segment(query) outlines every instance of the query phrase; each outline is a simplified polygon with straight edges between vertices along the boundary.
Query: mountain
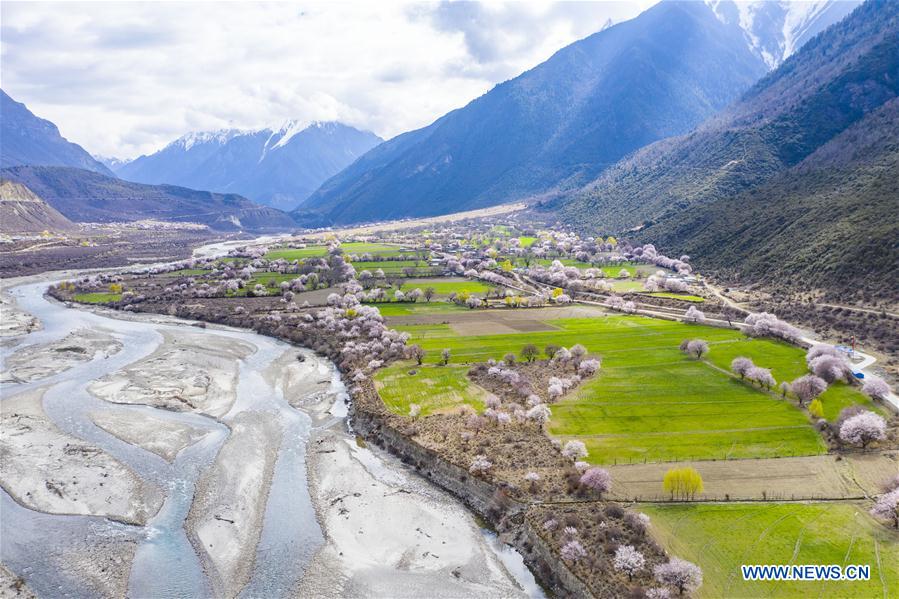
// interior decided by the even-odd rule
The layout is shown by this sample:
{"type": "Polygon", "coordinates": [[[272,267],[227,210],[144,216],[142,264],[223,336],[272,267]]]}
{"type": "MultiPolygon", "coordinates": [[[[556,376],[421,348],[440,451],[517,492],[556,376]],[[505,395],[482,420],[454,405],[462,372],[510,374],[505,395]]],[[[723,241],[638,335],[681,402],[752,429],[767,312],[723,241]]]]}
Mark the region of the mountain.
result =
{"type": "Polygon", "coordinates": [[[325,181],[382,141],[372,133],[334,122],[305,125],[295,121],[289,121],[277,130],[240,131],[235,129],[212,132],[189,133],[154,154],[140,157],[126,164],[114,167],[117,174],[124,179],[146,183],[168,183],[222,192],[239,193],[262,204],[290,210],[307,197],[325,181]]]}
{"type": "Polygon", "coordinates": [[[894,296],[899,253],[894,238],[899,226],[899,192],[897,186],[899,131],[896,115],[899,85],[899,2],[869,0],[845,19],[812,40],[751,89],[738,102],[687,135],[656,142],[620,162],[583,191],[550,203],[565,219],[588,230],[629,231],[636,238],[692,255],[696,264],[741,282],[784,283],[795,289],[816,288],[850,294],[894,296]]]}
{"type": "Polygon", "coordinates": [[[114,157],[110,157],[93,154],[93,158],[105,166],[113,172],[117,169],[121,168],[131,162],[131,159],[121,159],[114,157]]]}
{"type": "Polygon", "coordinates": [[[76,228],[72,222],[23,185],[6,179],[0,179],[0,231],[7,234],[12,233],[37,233],[45,231],[66,231],[76,228]]]}
{"type": "Polygon", "coordinates": [[[84,169],[112,176],[113,172],[96,160],[80,146],[67,140],[61,136],[56,125],[31,113],[25,105],[14,100],[4,91],[0,89],[0,168],[24,165],[47,166],[66,166],[84,169]]]}
{"type": "Polygon", "coordinates": [[[828,27],[838,22],[861,4],[861,0],[807,0],[801,1],[777,0],[705,0],[722,22],[740,27],[743,31],[743,37],[752,50],[771,68],[775,68],[808,41],[828,27]]]}
{"type": "Polygon", "coordinates": [[[438,214],[487,206],[537,194],[579,187],[628,153],[664,137],[685,133],[735,99],[768,70],[762,58],[748,47],[739,25],[724,22],[705,3],[670,1],[657,4],[634,19],[610,27],[566,47],[541,64],[425,127],[399,136],[378,146],[325,184],[293,213],[301,224],[317,225],[438,214]]]}
{"type": "Polygon", "coordinates": [[[80,169],[60,167],[36,167],[27,166],[0,169],[0,176],[24,185],[69,219],[81,222],[116,222],[149,219],[176,222],[196,222],[221,230],[280,231],[290,229],[294,224],[288,215],[276,209],[258,205],[239,195],[213,193],[169,185],[153,185],[134,183],[80,169]]]}

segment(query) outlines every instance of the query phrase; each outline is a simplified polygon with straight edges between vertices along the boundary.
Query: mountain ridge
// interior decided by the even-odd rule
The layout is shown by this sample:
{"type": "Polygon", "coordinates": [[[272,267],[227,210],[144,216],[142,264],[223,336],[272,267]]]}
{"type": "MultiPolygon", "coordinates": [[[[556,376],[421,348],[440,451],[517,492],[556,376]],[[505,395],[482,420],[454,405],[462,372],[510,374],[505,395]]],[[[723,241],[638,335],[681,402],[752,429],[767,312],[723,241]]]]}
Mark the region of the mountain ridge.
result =
{"type": "Polygon", "coordinates": [[[255,130],[230,129],[187,133],[153,154],[141,156],[115,169],[118,176],[137,182],[153,184],[169,183],[227,193],[239,193],[261,204],[281,208],[290,209],[309,195],[328,177],[339,171],[382,140],[372,133],[335,122],[305,122],[290,120],[278,127],[255,130]]]}
{"type": "Polygon", "coordinates": [[[113,222],[151,219],[175,222],[197,222],[218,230],[284,231],[293,227],[293,222],[287,214],[276,209],[258,205],[237,194],[222,194],[170,185],[155,185],[135,183],[85,170],[68,167],[49,167],[19,166],[0,170],[0,176],[24,185],[69,219],[78,222],[113,222]]]}
{"type": "Polygon", "coordinates": [[[655,140],[685,132],[734,99],[767,70],[761,59],[749,51],[738,28],[721,22],[706,4],[689,2],[662,2],[629,21],[619,23],[563,48],[546,61],[511,80],[501,83],[470,103],[443,116],[427,127],[400,135],[382,144],[324,183],[294,213],[301,223],[321,225],[410,216],[424,216],[497,204],[559,188],[579,186],[628,153],[655,140]]]}
{"type": "MultiPolygon", "coordinates": [[[[609,231],[629,231],[635,238],[691,254],[698,263],[729,275],[732,280],[783,282],[793,277],[821,286],[828,282],[819,273],[833,272],[824,255],[851,273],[845,231],[859,238],[876,237],[890,249],[884,228],[899,229],[894,210],[899,194],[883,180],[882,168],[856,162],[859,143],[875,148],[878,164],[891,164],[899,141],[894,113],[899,86],[899,3],[869,0],[844,20],[823,32],[744,94],[740,101],[686,135],[659,141],[630,155],[580,192],[548,202],[547,207],[558,209],[562,218],[585,229],[599,227],[609,231]],[[844,250],[842,259],[822,250],[806,253],[815,241],[804,236],[793,240],[793,253],[780,246],[783,241],[754,227],[756,238],[741,238],[748,214],[776,230],[782,229],[787,213],[805,223],[808,230],[844,250]],[[796,180],[821,194],[821,206],[840,216],[829,230],[826,210],[813,204],[796,180]],[[764,269],[754,256],[777,254],[779,262],[764,269]],[[822,152],[831,155],[829,166],[815,166],[822,152]],[[818,222],[809,221],[795,206],[818,216],[818,222]],[[875,189],[883,190],[887,203],[875,195],[875,189]]],[[[874,288],[867,279],[890,272],[880,260],[873,260],[871,271],[838,279],[860,291],[874,288]]],[[[887,253],[896,258],[895,247],[887,253]]]]}
{"type": "Polygon", "coordinates": [[[0,88],[0,139],[2,143],[0,150],[0,168],[28,165],[43,166],[66,166],[85,169],[109,176],[114,176],[113,172],[94,158],[78,144],[69,141],[61,135],[57,126],[50,121],[36,116],[22,103],[16,101],[0,88]]]}

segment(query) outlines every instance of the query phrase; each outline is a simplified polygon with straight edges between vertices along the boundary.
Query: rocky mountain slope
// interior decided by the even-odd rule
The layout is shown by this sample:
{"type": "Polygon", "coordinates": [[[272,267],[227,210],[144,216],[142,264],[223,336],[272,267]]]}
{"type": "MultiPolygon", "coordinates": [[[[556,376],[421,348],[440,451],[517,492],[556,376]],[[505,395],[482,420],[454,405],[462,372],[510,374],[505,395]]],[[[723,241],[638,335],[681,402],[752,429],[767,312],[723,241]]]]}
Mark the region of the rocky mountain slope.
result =
{"type": "Polygon", "coordinates": [[[218,230],[278,231],[290,229],[294,224],[287,214],[276,209],[258,205],[237,194],[220,194],[169,185],[152,185],[133,183],[85,170],[61,167],[40,167],[24,166],[0,170],[0,176],[23,184],[70,220],[81,222],[110,222],[149,219],[176,222],[194,222],[204,224],[218,230]]]}
{"type": "Polygon", "coordinates": [[[896,157],[899,150],[899,124],[896,120],[896,99],[899,89],[899,2],[871,0],[809,43],[746,93],[739,102],[687,135],[663,140],[639,151],[604,174],[585,191],[551,203],[569,221],[583,227],[622,232],[692,255],[699,266],[714,269],[734,280],[787,283],[795,288],[841,289],[845,293],[895,295],[896,266],[899,260],[894,234],[899,229],[896,157]]]}
{"type": "Polygon", "coordinates": [[[96,160],[80,146],[67,140],[61,136],[56,125],[49,121],[36,116],[23,104],[15,101],[4,91],[0,89],[0,168],[25,165],[48,166],[65,166],[85,169],[113,177],[113,172],[96,160]]]}
{"type": "Polygon", "coordinates": [[[705,3],[670,1],[656,5],[633,20],[617,24],[560,50],[545,62],[422,129],[406,133],[380,145],[327,182],[294,212],[301,223],[317,225],[444,213],[486,206],[553,190],[578,187],[627,154],[655,140],[684,133],[731,102],[768,70],[762,58],[745,43],[740,26],[722,21],[705,3]]]}
{"type": "Polygon", "coordinates": [[[306,124],[291,121],[276,130],[266,129],[255,131],[228,130],[187,134],[156,153],[113,167],[119,177],[132,181],[155,184],[166,183],[230,193],[238,193],[262,204],[288,210],[293,208],[312,193],[322,183],[382,141],[372,133],[334,122],[306,124]]]}
{"type": "Polygon", "coordinates": [[[0,179],[0,233],[37,233],[45,231],[51,232],[72,230],[76,227],[72,222],[23,185],[6,179],[0,179]]]}

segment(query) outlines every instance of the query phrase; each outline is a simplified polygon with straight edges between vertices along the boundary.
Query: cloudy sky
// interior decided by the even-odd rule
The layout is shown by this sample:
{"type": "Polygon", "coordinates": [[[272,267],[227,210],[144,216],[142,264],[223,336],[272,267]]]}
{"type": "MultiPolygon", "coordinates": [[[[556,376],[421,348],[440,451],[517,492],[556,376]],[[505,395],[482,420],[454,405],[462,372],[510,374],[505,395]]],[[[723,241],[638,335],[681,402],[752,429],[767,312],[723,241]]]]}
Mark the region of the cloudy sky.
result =
{"type": "Polygon", "coordinates": [[[287,120],[339,120],[387,137],[422,126],[549,57],[556,50],[599,29],[610,19],[615,23],[635,16],[655,0],[623,2],[507,3],[405,3],[380,0],[363,2],[89,3],[2,2],[2,88],[38,115],[56,122],[63,135],[95,154],[128,158],[156,150],[188,131],[227,128],[262,128],[287,120]]]}

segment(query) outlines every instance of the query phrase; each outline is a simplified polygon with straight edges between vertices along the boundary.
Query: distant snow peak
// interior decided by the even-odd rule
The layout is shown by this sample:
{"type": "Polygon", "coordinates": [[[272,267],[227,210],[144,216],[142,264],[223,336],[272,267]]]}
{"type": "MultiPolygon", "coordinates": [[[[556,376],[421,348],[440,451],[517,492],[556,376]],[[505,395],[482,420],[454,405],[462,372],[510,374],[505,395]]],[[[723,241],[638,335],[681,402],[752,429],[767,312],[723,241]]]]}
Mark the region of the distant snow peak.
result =
{"type": "Polygon", "coordinates": [[[95,154],[92,157],[114,171],[117,169],[130,163],[134,159],[130,158],[120,159],[115,157],[111,157],[95,154]]]}
{"type": "MultiPolygon", "coordinates": [[[[829,24],[831,20],[825,14],[833,8],[837,0],[705,0],[719,20],[727,24],[739,26],[743,31],[747,42],[752,50],[772,69],[779,65],[796,51],[802,43],[829,24]]],[[[843,3],[847,8],[859,4],[852,0],[843,3]]]]}
{"type": "Polygon", "coordinates": [[[292,119],[287,119],[276,131],[269,139],[271,141],[275,136],[279,136],[276,142],[271,149],[282,147],[288,143],[294,136],[312,126],[308,121],[304,121],[292,119]]]}
{"type": "Polygon", "coordinates": [[[215,143],[223,145],[235,137],[248,132],[238,129],[221,129],[214,131],[208,131],[190,132],[177,139],[169,145],[182,147],[184,150],[188,150],[196,144],[215,143]]]}

